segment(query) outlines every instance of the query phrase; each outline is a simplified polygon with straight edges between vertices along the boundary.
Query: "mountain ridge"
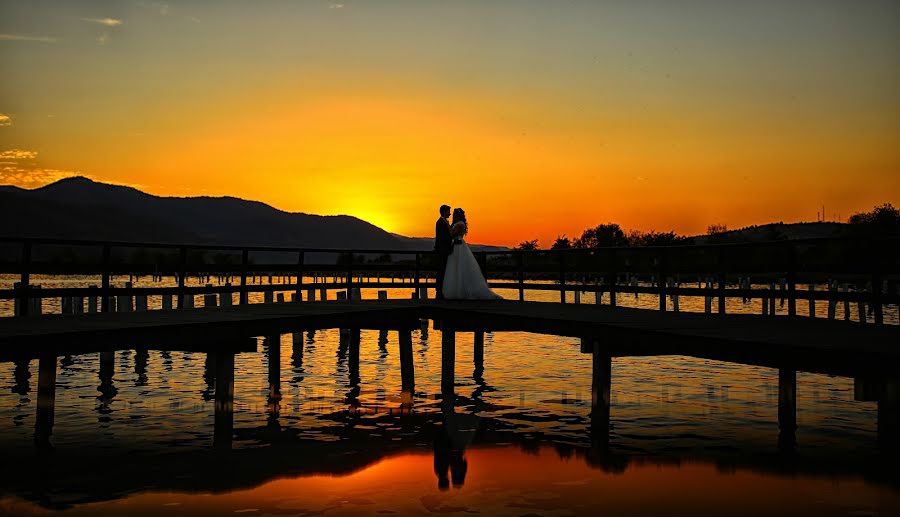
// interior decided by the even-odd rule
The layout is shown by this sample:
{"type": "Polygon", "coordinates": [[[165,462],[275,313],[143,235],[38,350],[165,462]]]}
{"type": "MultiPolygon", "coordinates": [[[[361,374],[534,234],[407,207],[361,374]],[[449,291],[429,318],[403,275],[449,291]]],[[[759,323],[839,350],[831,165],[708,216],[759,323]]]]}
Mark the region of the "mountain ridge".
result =
{"type": "Polygon", "coordinates": [[[0,234],[11,236],[133,241],[193,242],[207,244],[265,246],[287,246],[333,248],[344,247],[362,249],[390,248],[395,249],[430,249],[422,241],[401,239],[370,223],[349,215],[324,216],[299,212],[287,212],[258,201],[246,200],[231,196],[164,197],[146,193],[133,187],[97,182],[85,177],[71,177],[32,190],[6,185],[0,187],[0,234]]]}

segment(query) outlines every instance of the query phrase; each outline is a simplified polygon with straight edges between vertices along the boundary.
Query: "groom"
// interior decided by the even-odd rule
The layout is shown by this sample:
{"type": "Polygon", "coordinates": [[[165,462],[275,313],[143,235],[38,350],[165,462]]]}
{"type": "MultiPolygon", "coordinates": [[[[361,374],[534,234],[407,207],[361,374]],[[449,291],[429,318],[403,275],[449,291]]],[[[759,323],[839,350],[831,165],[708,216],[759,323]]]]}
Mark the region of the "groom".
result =
{"type": "Polygon", "coordinates": [[[442,290],[443,286],[445,272],[449,256],[453,250],[453,241],[450,230],[450,225],[448,219],[451,214],[451,207],[447,205],[441,205],[440,210],[440,217],[437,221],[435,227],[435,242],[434,249],[437,253],[440,259],[436,279],[436,300],[443,300],[444,298],[442,290]]]}

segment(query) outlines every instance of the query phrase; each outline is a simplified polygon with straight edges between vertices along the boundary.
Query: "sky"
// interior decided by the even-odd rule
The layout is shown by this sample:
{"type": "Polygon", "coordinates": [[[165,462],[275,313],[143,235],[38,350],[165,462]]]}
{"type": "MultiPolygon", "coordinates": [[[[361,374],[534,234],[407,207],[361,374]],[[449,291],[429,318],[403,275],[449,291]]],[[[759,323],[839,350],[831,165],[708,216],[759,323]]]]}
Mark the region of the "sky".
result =
{"type": "Polygon", "coordinates": [[[0,0],[0,183],[33,188],[73,174],[136,187],[153,194],[170,196],[227,195],[262,201],[286,211],[355,215],[394,233],[429,237],[440,203],[466,209],[472,242],[510,245],[536,238],[547,247],[557,235],[578,236],[584,228],[613,221],[628,229],[704,233],[708,224],[723,223],[732,228],[778,221],[812,221],[824,204],[826,219],[841,219],[887,201],[900,206],[900,2],[867,0],[768,1],[690,0],[669,1],[483,0],[475,1],[285,0],[153,1],[0,0]]]}

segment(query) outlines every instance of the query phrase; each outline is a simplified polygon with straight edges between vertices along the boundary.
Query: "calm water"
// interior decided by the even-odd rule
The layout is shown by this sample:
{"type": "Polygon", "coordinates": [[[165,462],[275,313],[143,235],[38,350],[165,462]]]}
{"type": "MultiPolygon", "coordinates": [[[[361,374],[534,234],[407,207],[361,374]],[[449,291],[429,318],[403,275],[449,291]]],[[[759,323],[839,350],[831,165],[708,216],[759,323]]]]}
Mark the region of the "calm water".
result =
{"type": "MultiPolygon", "coordinates": [[[[878,445],[876,403],[854,401],[854,380],[799,372],[797,380],[797,447],[789,452],[777,446],[777,370],[682,357],[614,358],[609,445],[591,440],[591,357],[579,353],[578,340],[526,333],[499,333],[486,335],[484,373],[473,372],[472,334],[457,335],[456,398],[452,406],[440,400],[440,331],[414,331],[415,393],[411,401],[402,396],[396,332],[362,331],[359,386],[351,385],[347,360],[338,353],[341,332],[336,329],[303,334],[300,344],[289,334],[280,336],[281,400],[271,401],[267,371],[270,344],[261,339],[258,352],[238,354],[235,359],[234,437],[231,452],[213,451],[214,381],[208,379],[204,352],[116,351],[112,383],[100,383],[98,353],[59,358],[52,453],[33,447],[38,363],[0,363],[0,450],[3,456],[0,514],[21,515],[63,512],[75,515],[162,514],[335,515],[426,514],[571,515],[596,513],[745,514],[887,515],[900,508],[900,476],[896,471],[896,452],[878,445]]],[[[408,297],[412,289],[397,290],[390,295],[408,297]]],[[[535,293],[552,301],[559,293],[535,293]]]]}

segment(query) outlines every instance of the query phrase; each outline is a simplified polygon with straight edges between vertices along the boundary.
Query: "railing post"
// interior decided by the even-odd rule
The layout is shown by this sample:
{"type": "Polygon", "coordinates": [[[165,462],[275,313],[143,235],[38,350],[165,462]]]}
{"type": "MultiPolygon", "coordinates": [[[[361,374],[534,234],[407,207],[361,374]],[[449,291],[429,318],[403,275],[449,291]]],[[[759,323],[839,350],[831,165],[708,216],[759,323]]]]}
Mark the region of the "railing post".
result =
{"type": "Polygon", "coordinates": [[[249,294],[246,290],[246,281],[249,258],[249,250],[245,248],[242,251],[240,284],[241,288],[239,296],[239,303],[242,305],[249,303],[249,294]]]}
{"type": "Polygon", "coordinates": [[[104,245],[102,251],[101,305],[101,312],[111,312],[110,301],[110,277],[111,245],[104,245]]]}
{"type": "Polygon", "coordinates": [[[789,243],[788,246],[788,266],[787,277],[788,299],[788,312],[789,316],[796,316],[796,251],[794,245],[789,243]]]}
{"type": "Polygon", "coordinates": [[[414,287],[414,293],[417,298],[421,297],[420,282],[420,275],[421,259],[420,255],[417,251],[415,254],[414,287]]]}
{"type": "Polygon", "coordinates": [[[354,255],[353,251],[349,251],[347,275],[346,290],[346,297],[348,301],[352,299],[352,287],[353,265],[354,255]]]}
{"type": "Polygon", "coordinates": [[[177,309],[185,309],[185,280],[187,265],[187,247],[181,246],[179,254],[179,263],[177,297],[177,309]]]}
{"type": "Polygon", "coordinates": [[[719,292],[718,301],[718,314],[726,314],[726,277],[724,260],[722,252],[720,248],[718,255],[718,294],[719,292]]]}
{"type": "Polygon", "coordinates": [[[486,281],[488,281],[487,270],[487,256],[486,252],[481,251],[483,252],[479,252],[478,257],[481,260],[478,260],[481,272],[486,281]]]}
{"type": "Polygon", "coordinates": [[[24,240],[22,248],[20,285],[19,283],[20,293],[16,303],[20,304],[18,314],[22,316],[28,316],[30,307],[30,272],[32,249],[32,244],[30,240],[24,240]]]}
{"type": "Polygon", "coordinates": [[[519,301],[524,301],[524,264],[523,251],[516,252],[517,261],[518,283],[519,297],[519,301]]]}
{"type": "Polygon", "coordinates": [[[297,281],[297,285],[295,295],[295,302],[298,302],[302,300],[302,291],[304,271],[305,259],[305,254],[303,250],[299,250],[298,253],[297,281]]]}
{"type": "MultiPolygon", "coordinates": [[[[874,323],[877,325],[883,325],[882,288],[882,277],[877,264],[876,269],[872,274],[871,279],[872,290],[871,295],[871,302],[874,313],[874,323]]],[[[863,321],[863,315],[861,315],[859,320],[863,321]]]]}
{"type": "Polygon", "coordinates": [[[560,296],[560,303],[565,305],[566,301],[566,292],[565,287],[566,283],[565,272],[565,251],[558,251],[559,263],[559,274],[560,296]]]}
{"type": "Polygon", "coordinates": [[[657,258],[658,287],[659,293],[659,310],[665,312],[667,307],[666,300],[666,294],[667,274],[665,260],[665,250],[661,250],[657,258]]]}

